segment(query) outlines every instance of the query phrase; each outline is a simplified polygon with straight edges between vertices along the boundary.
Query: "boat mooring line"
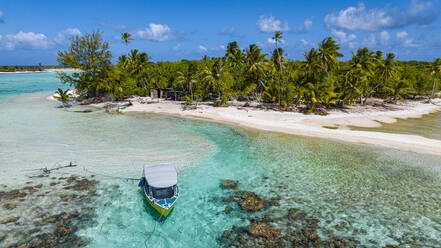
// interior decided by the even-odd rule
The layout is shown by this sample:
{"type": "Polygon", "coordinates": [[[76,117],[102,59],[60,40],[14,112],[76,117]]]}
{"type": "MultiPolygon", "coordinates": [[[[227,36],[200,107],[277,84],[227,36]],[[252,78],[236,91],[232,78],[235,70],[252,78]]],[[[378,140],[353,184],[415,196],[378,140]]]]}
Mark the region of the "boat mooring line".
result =
{"type": "Polygon", "coordinates": [[[150,240],[154,233],[156,229],[157,224],[160,222],[163,216],[163,215],[160,214],[160,216],[157,221],[156,221],[153,229],[147,237],[144,242],[145,248],[147,248],[147,242],[150,240]]]}
{"type": "Polygon", "coordinates": [[[111,178],[117,179],[128,180],[137,181],[141,180],[139,178],[135,178],[121,177],[108,175],[100,173],[97,173],[93,171],[86,169],[83,165],[83,170],[92,174],[98,175],[99,176],[111,178]]]}

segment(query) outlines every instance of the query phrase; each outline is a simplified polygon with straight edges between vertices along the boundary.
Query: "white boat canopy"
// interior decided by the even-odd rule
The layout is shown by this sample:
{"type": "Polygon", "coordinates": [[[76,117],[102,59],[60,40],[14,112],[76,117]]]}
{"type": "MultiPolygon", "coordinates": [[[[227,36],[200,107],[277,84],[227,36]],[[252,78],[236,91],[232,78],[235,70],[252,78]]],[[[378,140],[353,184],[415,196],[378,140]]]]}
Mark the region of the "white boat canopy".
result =
{"type": "Polygon", "coordinates": [[[149,185],[155,188],[165,188],[177,185],[177,173],[176,169],[174,165],[157,165],[155,166],[144,166],[144,176],[148,184],[149,185]]]}

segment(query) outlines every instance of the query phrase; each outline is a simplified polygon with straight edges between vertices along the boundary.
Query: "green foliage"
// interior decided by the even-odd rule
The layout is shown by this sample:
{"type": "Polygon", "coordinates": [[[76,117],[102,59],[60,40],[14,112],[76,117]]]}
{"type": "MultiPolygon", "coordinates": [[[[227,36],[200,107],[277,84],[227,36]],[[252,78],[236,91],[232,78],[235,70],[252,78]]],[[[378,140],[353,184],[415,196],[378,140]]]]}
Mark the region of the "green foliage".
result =
{"type": "MultiPolygon", "coordinates": [[[[181,92],[182,100],[188,104],[205,100],[213,101],[216,106],[221,106],[232,100],[261,101],[269,103],[277,103],[281,106],[299,105],[305,108],[306,113],[323,113],[323,107],[357,103],[366,104],[369,98],[375,96],[392,102],[410,97],[434,95],[441,78],[441,58],[434,62],[396,61],[394,54],[386,54],[385,59],[383,52],[360,48],[348,61],[341,61],[340,45],[330,37],[321,41],[317,46],[304,53],[304,61],[294,61],[287,59],[283,49],[279,45],[283,37],[281,32],[275,32],[273,37],[275,48],[270,56],[261,52],[261,48],[253,43],[242,51],[237,42],[230,42],[227,46],[224,56],[218,58],[205,56],[200,60],[184,60],[176,62],[151,62],[148,54],[135,49],[119,57],[116,65],[111,64],[111,55],[107,43],[103,41],[100,32],[74,37],[68,50],[59,53],[58,61],[64,66],[79,68],[81,72],[59,75],[64,82],[74,86],[77,91],[87,97],[112,95],[117,100],[133,95],[146,96],[152,88],[167,88],[181,92]]],[[[132,38],[128,33],[120,35],[126,46],[132,38]]]]}
{"type": "Polygon", "coordinates": [[[70,100],[72,95],[69,93],[69,89],[64,90],[60,88],[58,88],[56,92],[55,91],[56,95],[54,95],[54,99],[61,102],[63,107],[63,108],[69,105],[70,100]]]}
{"type": "Polygon", "coordinates": [[[192,105],[193,103],[193,101],[191,97],[187,95],[183,96],[180,100],[185,102],[185,105],[192,105]]]}
{"type": "Polygon", "coordinates": [[[213,102],[213,104],[214,107],[218,107],[222,106],[222,105],[221,101],[217,101],[213,102]]]}
{"type": "Polygon", "coordinates": [[[441,77],[441,58],[437,58],[433,63],[430,69],[430,73],[432,77],[433,75],[433,85],[431,93],[429,99],[429,103],[432,99],[437,85],[437,79],[440,79],[441,77]]]}
{"type": "Polygon", "coordinates": [[[125,44],[126,46],[127,47],[128,47],[128,43],[133,40],[132,35],[126,32],[121,34],[121,38],[125,44]]]}
{"type": "Polygon", "coordinates": [[[111,60],[112,56],[110,51],[108,43],[103,40],[101,32],[98,31],[93,33],[87,33],[82,36],[76,36],[72,38],[70,47],[65,51],[59,51],[58,54],[57,61],[62,65],[67,67],[80,69],[82,71],[73,74],[59,73],[59,77],[61,81],[74,87],[81,94],[85,94],[88,96],[97,96],[109,94],[113,88],[113,83],[109,78],[109,73],[112,69],[112,65],[111,60]]]}

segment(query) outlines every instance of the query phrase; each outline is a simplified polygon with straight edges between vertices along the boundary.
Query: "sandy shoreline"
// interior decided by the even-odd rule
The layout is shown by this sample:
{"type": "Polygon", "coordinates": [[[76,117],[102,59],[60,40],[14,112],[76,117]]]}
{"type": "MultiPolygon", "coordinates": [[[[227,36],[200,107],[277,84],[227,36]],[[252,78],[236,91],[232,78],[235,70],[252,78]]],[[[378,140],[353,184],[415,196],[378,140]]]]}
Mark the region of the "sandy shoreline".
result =
{"type": "Polygon", "coordinates": [[[56,68],[52,69],[45,69],[41,71],[24,71],[6,72],[0,72],[0,74],[28,74],[39,73],[56,72],[75,72],[79,71],[78,69],[68,68],[56,68]]]}
{"type": "MultiPolygon", "coordinates": [[[[385,110],[362,108],[355,106],[351,106],[344,110],[333,110],[326,116],[310,115],[294,112],[282,112],[245,107],[213,107],[209,105],[200,105],[195,109],[184,109],[182,104],[178,102],[168,101],[146,104],[134,99],[132,105],[120,111],[127,112],[139,112],[167,114],[183,117],[203,119],[232,124],[254,129],[296,135],[328,139],[347,142],[380,146],[402,150],[423,153],[441,156],[441,141],[414,135],[349,130],[346,126],[375,127],[382,126],[379,122],[390,123],[396,122],[397,118],[418,118],[425,114],[441,111],[441,99],[436,99],[435,104],[430,104],[414,101],[393,105],[393,109],[385,110]],[[332,129],[328,127],[338,127],[338,129],[332,129]]],[[[96,106],[104,107],[103,103],[96,106]]]]}

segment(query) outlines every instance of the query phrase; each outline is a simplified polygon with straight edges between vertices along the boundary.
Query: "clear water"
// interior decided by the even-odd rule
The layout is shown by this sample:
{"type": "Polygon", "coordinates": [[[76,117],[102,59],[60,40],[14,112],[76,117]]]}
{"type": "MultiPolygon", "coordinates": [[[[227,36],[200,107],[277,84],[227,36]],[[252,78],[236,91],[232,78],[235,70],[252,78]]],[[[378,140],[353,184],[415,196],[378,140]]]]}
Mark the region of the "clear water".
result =
{"type": "MultiPolygon", "coordinates": [[[[67,110],[57,108],[59,104],[46,98],[59,85],[53,73],[27,75],[28,79],[15,79],[23,75],[0,75],[0,85],[17,85],[17,92],[0,95],[0,168],[2,184],[21,185],[32,170],[74,160],[80,167],[62,172],[88,176],[92,170],[100,181],[97,200],[89,204],[95,208],[96,220],[79,230],[78,234],[91,240],[87,247],[157,247],[218,247],[217,238],[234,225],[247,225],[251,216],[267,214],[275,218],[286,215],[287,210],[292,207],[299,208],[320,221],[320,234],[324,240],[330,233],[342,237],[353,237],[364,247],[379,247],[388,244],[401,244],[404,248],[419,245],[426,247],[437,247],[441,242],[441,165],[439,157],[352,144],[247,130],[215,123],[153,114],[109,114],[97,109],[90,113],[74,112],[91,107],[77,106],[67,110]],[[176,163],[179,171],[180,198],[174,210],[167,219],[158,221],[158,216],[148,207],[135,182],[107,178],[103,175],[114,175],[126,177],[139,177],[143,164],[176,163]],[[233,203],[227,203],[222,200],[230,192],[220,189],[219,184],[222,179],[240,180],[239,189],[252,191],[264,197],[281,196],[280,205],[255,214],[244,213],[233,203]],[[29,80],[37,83],[31,94],[25,90],[29,80]],[[44,78],[39,88],[37,76],[44,78]],[[226,213],[225,207],[233,208],[232,213],[226,213]],[[153,235],[147,240],[150,232],[155,229],[153,235]]],[[[283,229],[282,221],[274,224],[283,229]]]]}
{"type": "Polygon", "coordinates": [[[426,115],[421,118],[398,119],[396,123],[387,124],[389,123],[382,123],[382,127],[373,128],[351,127],[352,130],[371,131],[385,132],[392,133],[398,133],[405,134],[418,135],[429,138],[441,140],[441,112],[438,112],[426,115]]]}
{"type": "Polygon", "coordinates": [[[36,92],[47,91],[55,91],[58,86],[64,88],[65,86],[60,84],[56,79],[56,73],[24,73],[22,74],[0,74],[0,97],[7,95],[15,95],[19,94],[36,92]]]}

